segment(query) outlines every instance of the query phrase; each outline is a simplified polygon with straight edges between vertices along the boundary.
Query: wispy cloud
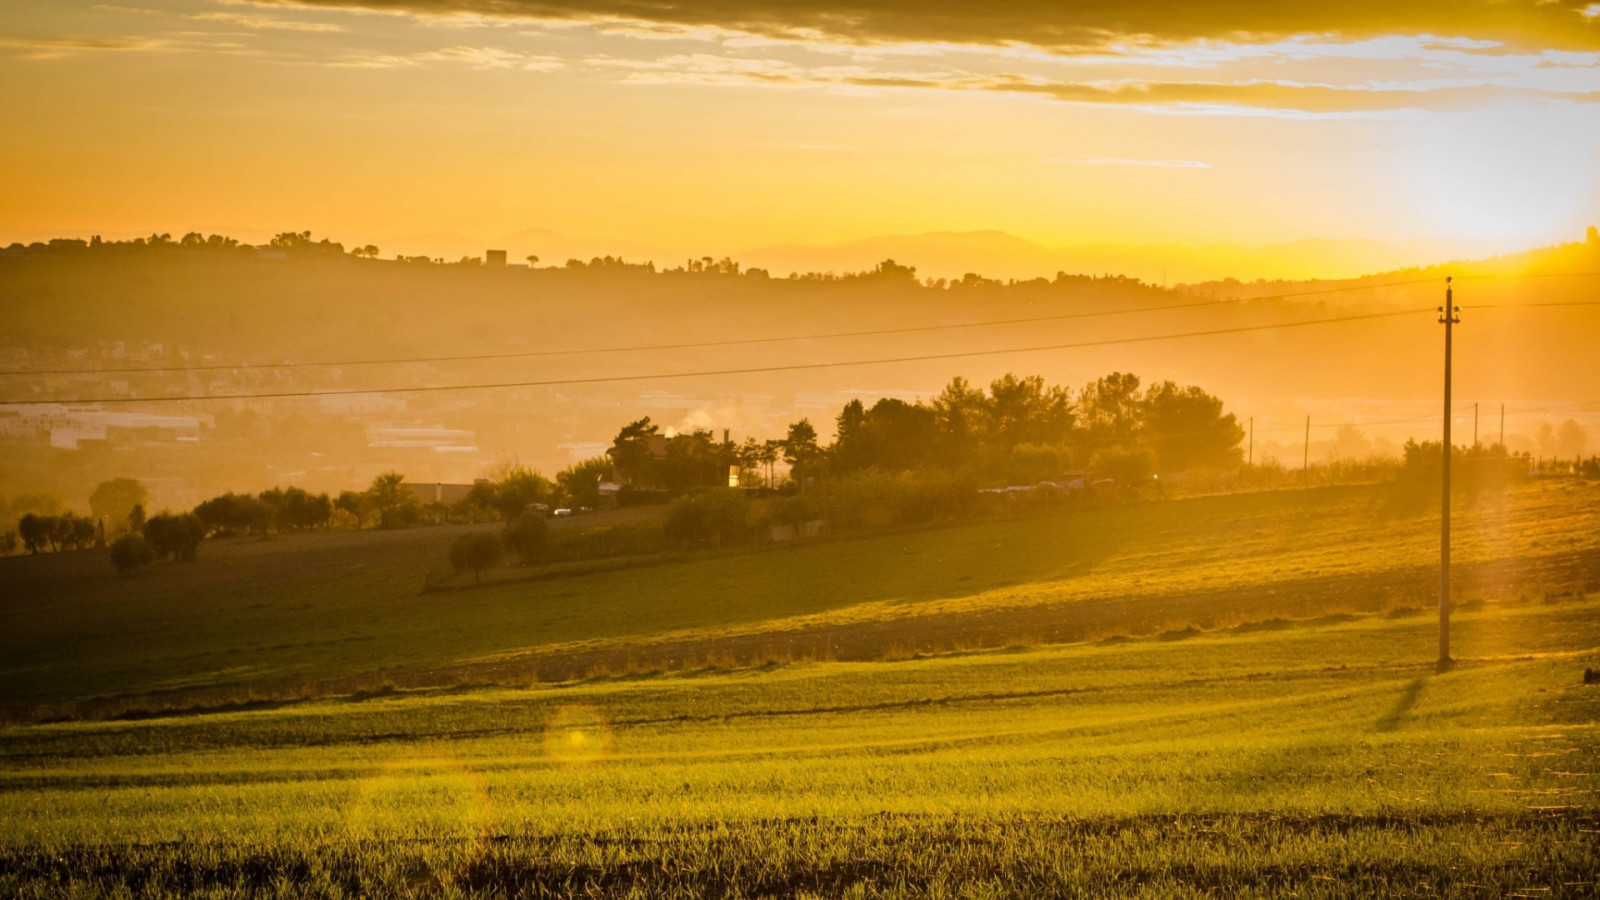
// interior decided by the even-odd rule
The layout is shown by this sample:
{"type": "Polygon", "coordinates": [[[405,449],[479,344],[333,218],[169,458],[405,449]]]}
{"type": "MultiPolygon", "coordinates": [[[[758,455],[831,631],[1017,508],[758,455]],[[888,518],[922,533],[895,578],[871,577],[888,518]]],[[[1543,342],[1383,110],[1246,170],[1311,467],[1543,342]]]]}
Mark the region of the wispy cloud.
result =
{"type": "Polygon", "coordinates": [[[376,53],[347,53],[325,59],[300,59],[301,63],[351,69],[393,69],[412,68],[429,64],[453,64],[481,70],[515,70],[546,72],[562,68],[566,63],[554,57],[523,53],[492,47],[454,46],[408,54],[376,53]]]}
{"type": "Polygon", "coordinates": [[[120,52],[161,50],[172,46],[171,42],[159,39],[142,37],[70,37],[26,38],[6,37],[0,39],[0,46],[20,51],[23,58],[43,60],[63,58],[85,52],[120,52]]]}
{"type": "Polygon", "coordinates": [[[308,32],[341,32],[346,30],[343,26],[331,23],[313,22],[289,20],[251,14],[216,11],[195,14],[189,17],[196,20],[220,22],[258,30],[274,30],[308,32]]]}
{"type": "MultiPolygon", "coordinates": [[[[1456,109],[1508,101],[1600,102],[1600,87],[1567,89],[1500,83],[1469,78],[1348,84],[1330,84],[1277,79],[1255,79],[1190,81],[1137,78],[1073,80],[1016,72],[886,70],[864,65],[807,66],[781,59],[700,53],[671,55],[653,59],[590,57],[586,62],[593,67],[625,70],[624,81],[653,84],[750,85],[889,90],[926,90],[1023,94],[1078,104],[1109,105],[1211,114],[1233,110],[1267,114],[1348,116],[1410,110],[1456,109]]],[[[1060,160],[1103,165],[1137,165],[1139,160],[1060,160]]],[[[1174,167],[1202,167],[1183,161],[1148,161],[1141,164],[1174,167]]]]}
{"type": "Polygon", "coordinates": [[[812,35],[851,43],[950,42],[999,46],[1016,43],[1055,48],[1155,45],[1210,40],[1245,42],[1271,41],[1298,35],[1323,35],[1349,40],[1385,35],[1444,35],[1535,47],[1585,49],[1600,47],[1592,0],[1418,0],[1404,4],[1285,3],[1280,0],[1243,0],[1219,6],[1182,0],[1130,0],[1114,3],[1063,3],[1058,0],[991,0],[987,2],[930,5],[914,0],[720,0],[690,3],[661,0],[253,0],[262,5],[339,8],[445,18],[468,15],[553,21],[614,22],[641,21],[666,26],[722,28],[770,37],[806,39],[812,35]]]}
{"type": "Polygon", "coordinates": [[[1054,157],[1044,160],[1050,163],[1069,165],[1098,166],[1118,166],[1181,169],[1211,169],[1210,163],[1196,160],[1171,160],[1113,157],[1054,157]]]}
{"type": "Polygon", "coordinates": [[[517,69],[533,71],[550,71],[561,67],[565,64],[556,57],[522,53],[502,48],[490,47],[454,46],[416,54],[411,58],[423,62],[445,62],[458,63],[479,69],[517,69]]]}

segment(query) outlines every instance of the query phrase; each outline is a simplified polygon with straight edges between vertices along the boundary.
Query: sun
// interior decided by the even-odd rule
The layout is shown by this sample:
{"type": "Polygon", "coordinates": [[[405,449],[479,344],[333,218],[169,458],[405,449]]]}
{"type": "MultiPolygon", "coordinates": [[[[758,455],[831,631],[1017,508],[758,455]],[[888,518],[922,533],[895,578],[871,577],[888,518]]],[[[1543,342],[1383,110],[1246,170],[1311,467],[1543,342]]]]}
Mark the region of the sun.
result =
{"type": "Polygon", "coordinates": [[[1600,171],[1600,152],[1591,115],[1567,109],[1496,108],[1431,117],[1419,138],[1411,142],[1403,175],[1419,206],[1417,211],[1431,233],[1505,244],[1507,249],[1555,239],[1570,239],[1595,213],[1600,171]]]}

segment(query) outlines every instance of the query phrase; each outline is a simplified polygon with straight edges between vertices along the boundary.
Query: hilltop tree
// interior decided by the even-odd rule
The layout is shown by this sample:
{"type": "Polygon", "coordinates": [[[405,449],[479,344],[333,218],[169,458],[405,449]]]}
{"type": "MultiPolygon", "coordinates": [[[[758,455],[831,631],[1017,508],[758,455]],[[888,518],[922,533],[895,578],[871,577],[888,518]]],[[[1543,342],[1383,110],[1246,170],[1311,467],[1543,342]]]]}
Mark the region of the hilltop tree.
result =
{"type": "Polygon", "coordinates": [[[1047,386],[1042,377],[1037,375],[1020,378],[1010,373],[991,383],[984,424],[989,440],[996,448],[1008,451],[1023,443],[1060,444],[1068,438],[1074,420],[1069,391],[1063,388],[1047,386]]]}
{"type": "Polygon", "coordinates": [[[601,480],[612,477],[614,471],[613,462],[609,457],[602,456],[589,459],[575,464],[557,474],[557,484],[574,506],[598,506],[600,502],[599,484],[601,480]]]}
{"type": "Polygon", "coordinates": [[[99,483],[89,498],[90,511],[95,518],[114,523],[127,522],[134,507],[141,507],[148,503],[148,490],[142,482],[129,477],[120,477],[99,483]]]}
{"type": "Polygon", "coordinates": [[[806,418],[788,426],[787,434],[781,443],[783,458],[790,468],[790,477],[798,484],[803,485],[821,459],[824,452],[818,444],[816,428],[806,418]]]}
{"type": "Polygon", "coordinates": [[[660,428],[651,422],[650,417],[646,416],[624,426],[615,438],[608,453],[619,476],[629,483],[644,482],[648,479],[648,465],[653,459],[652,443],[660,428]]]}
{"type": "Polygon", "coordinates": [[[158,557],[190,562],[196,558],[198,549],[206,533],[206,525],[192,513],[177,515],[163,513],[152,517],[145,523],[143,536],[150,550],[158,557]]]}
{"type": "Polygon", "coordinates": [[[554,493],[554,485],[537,472],[524,466],[510,466],[503,471],[494,487],[494,503],[503,521],[510,522],[521,516],[534,504],[548,503],[554,493]]]}
{"type": "Polygon", "coordinates": [[[958,456],[966,456],[975,451],[985,435],[985,420],[988,414],[988,402],[982,389],[972,387],[965,378],[958,376],[953,378],[931,403],[941,430],[951,451],[958,456]]]}
{"type": "Polygon", "coordinates": [[[416,494],[404,484],[404,474],[392,471],[375,477],[367,493],[372,509],[378,513],[380,528],[390,528],[413,524],[420,518],[420,501],[416,494]]]}
{"type": "Polygon", "coordinates": [[[1223,401],[1195,386],[1180,387],[1170,380],[1151,386],[1142,400],[1143,436],[1163,471],[1175,472],[1201,466],[1225,467],[1239,463],[1242,456],[1239,446],[1245,435],[1233,414],[1223,414],[1223,401]]]}
{"type": "Polygon", "coordinates": [[[368,499],[364,493],[350,490],[346,490],[341,492],[333,503],[334,509],[347,513],[355,519],[357,528],[361,528],[368,506],[368,499]]]}
{"type": "Polygon", "coordinates": [[[1556,448],[1560,455],[1567,456],[1578,456],[1584,451],[1587,445],[1587,433],[1575,420],[1567,419],[1556,432],[1556,448]]]}
{"type": "Polygon", "coordinates": [[[846,406],[839,419],[839,435],[832,451],[841,472],[878,468],[887,471],[902,471],[933,462],[941,455],[940,433],[935,412],[930,408],[893,398],[881,398],[868,411],[857,400],[846,406]]]}
{"type": "Polygon", "coordinates": [[[1141,407],[1140,379],[1131,373],[1114,372],[1086,385],[1080,393],[1077,405],[1077,419],[1083,430],[1082,438],[1088,441],[1092,451],[1107,446],[1131,444],[1139,428],[1141,407]]]}
{"type": "Polygon", "coordinates": [[[74,515],[69,511],[55,518],[51,536],[52,545],[58,549],[80,549],[91,546],[94,542],[96,531],[92,520],[74,515]]]}
{"type": "Polygon", "coordinates": [[[34,513],[27,513],[20,518],[18,524],[18,534],[27,552],[34,555],[47,548],[54,549],[52,541],[55,527],[55,517],[38,515],[34,513]]]}

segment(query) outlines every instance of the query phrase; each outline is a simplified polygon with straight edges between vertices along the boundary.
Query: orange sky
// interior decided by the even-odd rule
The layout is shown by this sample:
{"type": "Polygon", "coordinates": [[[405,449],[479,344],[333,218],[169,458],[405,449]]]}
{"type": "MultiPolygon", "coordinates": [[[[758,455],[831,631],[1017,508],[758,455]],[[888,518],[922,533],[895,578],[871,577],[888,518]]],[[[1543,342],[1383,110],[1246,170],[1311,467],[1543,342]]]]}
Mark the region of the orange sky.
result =
{"type": "MultiPolygon", "coordinates": [[[[250,241],[289,228],[405,252],[447,253],[537,228],[559,233],[516,237],[515,255],[580,245],[644,256],[756,255],[775,244],[829,245],[880,235],[997,229],[1044,246],[1274,244],[1324,236],[1405,243],[1419,256],[1511,249],[1577,237],[1600,215],[1600,4],[1523,0],[1307,5],[1241,0],[1221,9],[1170,0],[1060,4],[797,0],[793,3],[516,0],[308,0],[281,2],[8,0],[0,14],[0,58],[10,136],[0,146],[0,243],[66,234],[225,231],[250,241]]],[[[1332,269],[1380,264],[1358,252],[1332,269]]]]}

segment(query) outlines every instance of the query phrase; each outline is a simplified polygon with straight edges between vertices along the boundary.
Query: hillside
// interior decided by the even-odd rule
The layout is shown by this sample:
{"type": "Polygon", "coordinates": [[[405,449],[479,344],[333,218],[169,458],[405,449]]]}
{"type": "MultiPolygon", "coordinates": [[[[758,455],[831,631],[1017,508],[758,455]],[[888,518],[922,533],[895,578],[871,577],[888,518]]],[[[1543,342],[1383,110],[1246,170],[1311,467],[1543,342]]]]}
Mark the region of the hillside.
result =
{"type": "MultiPolygon", "coordinates": [[[[855,398],[925,398],[958,375],[980,385],[1011,371],[1074,387],[1116,370],[1201,386],[1258,427],[1262,457],[1295,455],[1305,415],[1313,416],[1321,455],[1339,423],[1358,423],[1390,447],[1434,432],[1438,373],[1433,309],[1441,300],[1444,270],[1402,272],[1345,282],[1203,285],[1170,291],[1127,279],[1067,276],[1028,282],[927,286],[900,273],[840,280],[793,280],[754,273],[663,271],[624,265],[507,269],[360,259],[336,253],[263,259],[250,250],[109,247],[0,256],[0,291],[8,313],[0,401],[116,400],[105,409],[175,416],[187,432],[126,428],[74,445],[29,428],[0,430],[0,495],[49,494],[60,507],[79,510],[98,482],[128,475],[160,486],[156,501],[179,508],[226,490],[257,491],[287,482],[330,492],[362,486],[379,472],[397,468],[419,481],[467,482],[498,461],[519,460],[551,473],[599,450],[623,423],[648,414],[665,428],[729,430],[735,438],[779,436],[789,423],[809,416],[827,439],[840,406],[855,398]],[[481,390],[250,400],[249,394],[527,384],[481,390]],[[1310,322],[1334,316],[1384,316],[1303,327],[1127,343],[1126,339],[1310,322]],[[271,368],[273,364],[485,356],[493,358],[271,368]],[[167,399],[221,394],[242,400],[167,399]],[[749,343],[753,339],[855,334],[749,343]]],[[[1456,395],[1463,404],[1508,405],[1507,440],[1528,450],[1539,427],[1574,416],[1591,426],[1600,377],[1588,362],[1595,309],[1513,306],[1589,299],[1592,278],[1503,277],[1522,268],[1541,276],[1600,270],[1596,246],[1571,245],[1463,270],[1456,297],[1469,310],[1457,339],[1456,395]]]]}
{"type": "MultiPolygon", "coordinates": [[[[445,549],[461,527],[312,534],[207,541],[196,563],[158,565],[131,579],[117,578],[102,552],[88,551],[0,559],[0,694],[11,714],[137,709],[368,690],[384,686],[561,680],[599,672],[641,671],[800,658],[874,660],[922,652],[1088,639],[1433,604],[1438,516],[1426,499],[1380,485],[1297,490],[1010,515],[931,529],[883,532],[769,549],[626,559],[569,574],[423,593],[428,572],[444,567],[445,549]]],[[[1456,533],[1458,588],[1465,599],[1503,599],[1597,589],[1600,584],[1600,484],[1560,478],[1459,500],[1456,533]]]]}
{"type": "Polygon", "coordinates": [[[1460,669],[1437,676],[1426,658],[1433,623],[1416,615],[1088,646],[1012,650],[890,663],[813,665],[564,686],[431,692],[138,722],[74,723],[0,728],[0,892],[10,896],[497,896],[927,897],[959,883],[970,896],[1156,896],[1245,895],[1302,896],[1593,896],[1600,689],[1579,683],[1582,667],[1600,665],[1595,600],[1498,604],[1456,617],[1460,669]]]}

